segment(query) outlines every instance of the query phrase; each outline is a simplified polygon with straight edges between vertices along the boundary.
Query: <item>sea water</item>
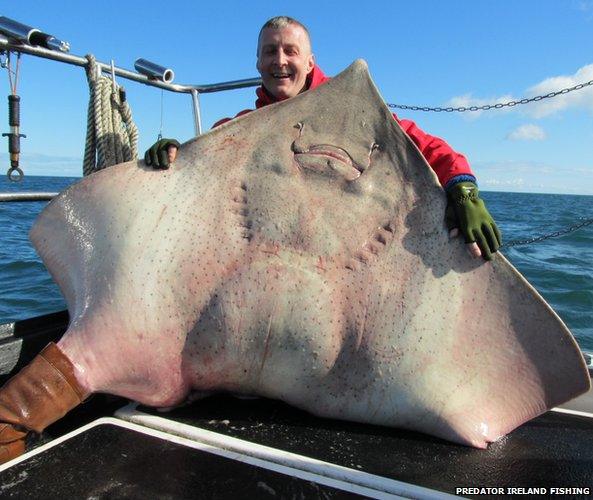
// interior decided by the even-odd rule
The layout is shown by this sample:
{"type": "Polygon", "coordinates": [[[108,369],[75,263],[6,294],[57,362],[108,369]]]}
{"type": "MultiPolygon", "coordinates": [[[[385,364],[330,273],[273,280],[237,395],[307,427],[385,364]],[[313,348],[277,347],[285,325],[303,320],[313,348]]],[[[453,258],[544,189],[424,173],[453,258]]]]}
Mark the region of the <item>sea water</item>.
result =
{"type": "MultiPolygon", "coordinates": [[[[542,295],[571,329],[582,349],[593,352],[593,224],[568,234],[534,243],[511,247],[503,250],[505,255],[542,295]]],[[[0,202],[0,324],[65,309],[65,304],[60,292],[29,242],[28,232],[36,218],[47,202],[0,202]]],[[[482,192],[483,196],[491,213],[503,232],[504,241],[523,240],[565,229],[578,223],[582,219],[593,219],[593,196],[488,192],[482,192]]],[[[26,176],[20,183],[10,183],[4,175],[0,181],[0,192],[31,191],[58,192],[76,180],[71,178],[26,176]]]]}

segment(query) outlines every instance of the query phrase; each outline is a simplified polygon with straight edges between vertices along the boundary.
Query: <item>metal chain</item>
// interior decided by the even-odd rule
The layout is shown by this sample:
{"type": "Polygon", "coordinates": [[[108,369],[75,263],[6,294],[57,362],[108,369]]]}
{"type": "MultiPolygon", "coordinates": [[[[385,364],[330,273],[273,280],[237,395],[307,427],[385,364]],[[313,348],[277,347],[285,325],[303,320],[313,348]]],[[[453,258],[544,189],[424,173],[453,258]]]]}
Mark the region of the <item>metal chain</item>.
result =
{"type": "Polygon", "coordinates": [[[582,219],[581,217],[581,222],[573,225],[568,228],[528,239],[524,240],[514,240],[503,244],[500,248],[508,248],[523,245],[535,243],[548,239],[558,237],[575,231],[583,227],[593,224],[593,219],[582,219]]]}
{"type": "MultiPolygon", "coordinates": [[[[491,104],[480,106],[458,107],[434,107],[422,106],[402,105],[387,103],[388,107],[392,108],[416,111],[431,112],[464,112],[487,111],[493,109],[498,109],[535,102],[565,94],[593,85],[593,80],[572,86],[571,87],[530,98],[525,98],[504,103],[491,104]]],[[[585,219],[578,223],[565,229],[523,240],[514,240],[502,245],[501,248],[509,248],[517,246],[535,243],[567,234],[575,231],[583,227],[593,224],[593,219],[585,219]]]]}
{"type": "Polygon", "coordinates": [[[572,87],[556,91],[530,98],[524,98],[519,100],[515,100],[504,103],[491,104],[480,106],[458,107],[434,107],[422,106],[402,105],[387,103],[388,107],[393,108],[416,111],[433,112],[466,112],[485,111],[493,109],[500,109],[506,107],[511,107],[532,102],[542,101],[541,100],[555,97],[562,94],[566,94],[573,91],[580,90],[588,86],[593,85],[593,80],[587,82],[578,84],[572,87]]]}

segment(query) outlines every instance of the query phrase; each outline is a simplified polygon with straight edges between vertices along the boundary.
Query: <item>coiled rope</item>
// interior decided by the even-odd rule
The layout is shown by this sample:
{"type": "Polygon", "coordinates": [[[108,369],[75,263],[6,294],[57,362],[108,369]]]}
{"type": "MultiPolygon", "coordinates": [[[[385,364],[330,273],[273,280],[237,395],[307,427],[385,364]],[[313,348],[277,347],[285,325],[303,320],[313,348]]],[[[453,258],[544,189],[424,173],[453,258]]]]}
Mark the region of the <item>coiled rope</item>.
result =
{"type": "Polygon", "coordinates": [[[86,68],[87,79],[89,84],[90,96],[88,110],[87,128],[83,166],[83,175],[85,176],[102,169],[120,163],[136,159],[138,155],[138,129],[133,121],[130,107],[125,98],[125,94],[122,87],[118,86],[112,79],[101,75],[100,67],[93,55],[87,55],[88,64],[86,68]]]}

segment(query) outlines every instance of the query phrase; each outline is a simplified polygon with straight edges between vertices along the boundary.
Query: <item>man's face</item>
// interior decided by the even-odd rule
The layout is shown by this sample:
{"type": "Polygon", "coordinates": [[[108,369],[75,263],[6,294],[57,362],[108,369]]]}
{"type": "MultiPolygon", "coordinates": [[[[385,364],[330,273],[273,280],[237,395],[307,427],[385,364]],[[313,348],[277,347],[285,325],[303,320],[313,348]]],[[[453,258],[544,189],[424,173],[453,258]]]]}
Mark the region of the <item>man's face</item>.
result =
{"type": "Polygon", "coordinates": [[[256,66],[262,78],[264,87],[279,100],[287,99],[295,96],[304,90],[307,76],[314,66],[314,58],[311,52],[310,45],[307,34],[299,25],[289,25],[280,29],[267,28],[262,32],[259,42],[257,65],[256,66]]]}

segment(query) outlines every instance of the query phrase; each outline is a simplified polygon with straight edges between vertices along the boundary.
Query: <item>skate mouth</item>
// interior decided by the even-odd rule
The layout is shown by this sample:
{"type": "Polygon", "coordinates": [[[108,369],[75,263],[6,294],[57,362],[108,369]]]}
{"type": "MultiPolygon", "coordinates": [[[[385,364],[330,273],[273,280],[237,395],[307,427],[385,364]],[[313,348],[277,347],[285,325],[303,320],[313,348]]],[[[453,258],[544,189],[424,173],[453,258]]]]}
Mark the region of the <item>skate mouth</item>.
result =
{"type": "Polygon", "coordinates": [[[356,164],[345,150],[336,146],[324,144],[310,146],[307,151],[294,153],[294,158],[300,168],[313,171],[320,174],[327,175],[338,175],[348,181],[352,181],[358,178],[363,173],[363,168],[356,164]]]}

